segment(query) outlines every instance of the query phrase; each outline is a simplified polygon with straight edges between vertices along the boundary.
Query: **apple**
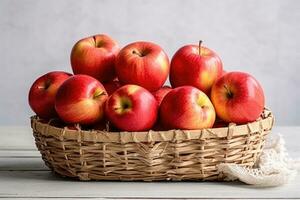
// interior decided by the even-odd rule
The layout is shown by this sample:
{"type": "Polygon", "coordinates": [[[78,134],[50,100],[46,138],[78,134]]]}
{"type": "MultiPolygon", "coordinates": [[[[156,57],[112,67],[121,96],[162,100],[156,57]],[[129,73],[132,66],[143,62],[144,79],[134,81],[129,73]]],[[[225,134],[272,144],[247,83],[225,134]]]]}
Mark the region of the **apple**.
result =
{"type": "Polygon", "coordinates": [[[265,99],[263,90],[260,84],[254,77],[249,74],[242,72],[229,72],[224,75],[213,85],[211,93],[211,99],[216,110],[217,115],[226,122],[231,122],[235,123],[240,124],[251,122],[256,120],[260,115],[263,111],[265,104],[265,99]]]}
{"type": "Polygon", "coordinates": [[[124,131],[142,131],[149,130],[153,126],[157,119],[158,107],[156,100],[152,94],[147,90],[137,85],[125,85],[120,88],[113,93],[106,102],[105,113],[109,121],[117,128],[124,131]]]}
{"type": "Polygon", "coordinates": [[[55,105],[54,100],[55,102],[55,96],[59,87],[60,87],[63,82],[71,76],[71,74],[65,72],[59,71],[55,71],[45,74],[37,79],[32,85],[29,92],[28,98],[29,104],[32,110],[41,118],[48,119],[53,118],[57,116],[54,105],[55,105]]]}
{"type": "Polygon", "coordinates": [[[198,46],[196,45],[188,45],[184,46],[177,51],[173,57],[171,61],[170,76],[170,82],[173,88],[181,86],[188,85],[193,86],[199,89],[209,95],[211,88],[213,84],[222,74],[223,68],[221,60],[217,54],[208,48],[201,46],[202,41],[200,41],[198,46]]]}
{"type": "Polygon", "coordinates": [[[116,57],[119,51],[119,47],[116,41],[107,35],[102,34],[96,35],[86,38],[80,40],[76,43],[72,49],[71,56],[70,55],[71,63],[74,74],[84,74],[89,75],[97,79],[101,82],[107,82],[113,80],[115,77],[115,69],[114,71],[116,57]]]}
{"type": "Polygon", "coordinates": [[[158,103],[158,105],[160,105],[163,99],[172,89],[170,86],[164,86],[158,90],[154,92],[152,92],[153,96],[154,96],[158,103]]]}
{"type": "Polygon", "coordinates": [[[105,88],[109,96],[115,91],[119,88],[121,87],[121,83],[117,80],[119,79],[115,79],[115,80],[105,83],[103,83],[103,85],[105,88]]]}
{"type": "Polygon", "coordinates": [[[211,128],[214,123],[216,115],[213,105],[207,95],[203,92],[196,88],[192,86],[183,86],[173,89],[165,96],[160,106],[159,114],[160,120],[162,124],[165,128],[172,129],[180,129],[191,130],[196,129],[211,128]]]}
{"type": "Polygon", "coordinates": [[[119,79],[123,84],[135,84],[143,87],[150,91],[155,91],[162,87],[166,80],[168,76],[169,72],[169,60],[167,55],[160,46],[150,42],[140,41],[142,42],[135,42],[128,45],[121,49],[117,57],[116,62],[116,72],[119,79]]]}
{"type": "Polygon", "coordinates": [[[74,76],[65,81],[58,90],[55,101],[55,108],[59,116],[64,122],[69,123],[78,123],[83,125],[87,125],[92,124],[98,122],[103,118],[104,112],[104,103],[108,97],[104,87],[99,81],[92,77],[87,75],[74,75],[74,76]]]}

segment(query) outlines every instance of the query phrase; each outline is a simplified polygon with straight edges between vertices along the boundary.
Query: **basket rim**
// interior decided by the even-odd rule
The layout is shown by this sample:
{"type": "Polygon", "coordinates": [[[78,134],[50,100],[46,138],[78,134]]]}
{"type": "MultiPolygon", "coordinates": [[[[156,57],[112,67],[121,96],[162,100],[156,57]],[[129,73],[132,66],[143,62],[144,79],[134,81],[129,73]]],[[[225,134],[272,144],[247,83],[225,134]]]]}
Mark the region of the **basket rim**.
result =
{"type": "Polygon", "coordinates": [[[36,116],[31,116],[31,126],[34,132],[38,132],[44,136],[49,137],[55,137],[61,141],[72,140],[76,140],[79,142],[83,141],[86,142],[100,142],[104,143],[108,142],[119,143],[123,143],[121,144],[136,142],[134,143],[145,142],[154,142],[173,141],[196,140],[194,139],[200,140],[216,138],[225,138],[229,139],[235,136],[239,136],[248,135],[252,133],[258,132],[262,132],[271,130],[274,123],[274,117],[272,113],[269,109],[265,108],[260,118],[253,122],[245,124],[238,125],[231,123],[226,127],[216,128],[212,128],[197,130],[180,130],[156,131],[152,130],[140,132],[131,132],[125,131],[117,132],[113,132],[97,130],[73,130],[66,128],[68,127],[60,128],[43,122],[36,116]]]}

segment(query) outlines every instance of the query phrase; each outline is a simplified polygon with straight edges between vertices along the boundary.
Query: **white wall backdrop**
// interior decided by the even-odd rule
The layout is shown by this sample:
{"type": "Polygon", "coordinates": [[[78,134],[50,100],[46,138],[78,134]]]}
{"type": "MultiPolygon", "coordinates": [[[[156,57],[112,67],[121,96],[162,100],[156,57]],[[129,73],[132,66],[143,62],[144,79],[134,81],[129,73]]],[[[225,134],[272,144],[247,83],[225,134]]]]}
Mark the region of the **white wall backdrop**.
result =
{"type": "Polygon", "coordinates": [[[300,125],[300,105],[300,36],[300,0],[153,0],[93,0],[89,1],[57,0],[48,1],[28,0],[0,0],[0,125],[24,125],[29,124],[29,117],[32,113],[27,102],[27,95],[31,84],[37,76],[53,70],[60,70],[71,71],[69,59],[70,50],[75,42],[81,38],[98,33],[107,33],[117,40],[123,46],[128,43],[138,40],[147,40],[160,44],[171,57],[178,48],[189,43],[197,43],[199,39],[203,40],[205,45],[215,50],[222,59],[226,70],[239,70],[251,73],[260,81],[264,88],[268,106],[274,111],[278,125],[300,125]]]}

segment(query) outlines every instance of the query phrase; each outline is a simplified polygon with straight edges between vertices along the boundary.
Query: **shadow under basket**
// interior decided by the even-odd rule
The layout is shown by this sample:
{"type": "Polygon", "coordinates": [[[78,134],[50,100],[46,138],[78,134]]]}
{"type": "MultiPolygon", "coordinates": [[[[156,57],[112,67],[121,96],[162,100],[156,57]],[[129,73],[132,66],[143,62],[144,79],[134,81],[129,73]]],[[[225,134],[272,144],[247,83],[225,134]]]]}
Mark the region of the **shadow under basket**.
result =
{"type": "Polygon", "coordinates": [[[271,131],[274,121],[272,113],[266,108],[260,118],[256,121],[251,123],[240,125],[231,124],[227,127],[196,130],[178,130],[160,131],[134,132],[113,132],[94,130],[71,130],[66,127],[62,128],[44,122],[36,116],[31,117],[31,124],[36,144],[47,166],[55,172],[63,176],[77,178],[81,180],[117,180],[132,181],[136,180],[143,181],[168,180],[176,181],[187,180],[201,181],[206,180],[224,180],[224,175],[218,172],[217,166],[221,163],[234,163],[252,168],[260,155],[264,144],[266,135],[271,131]]]}

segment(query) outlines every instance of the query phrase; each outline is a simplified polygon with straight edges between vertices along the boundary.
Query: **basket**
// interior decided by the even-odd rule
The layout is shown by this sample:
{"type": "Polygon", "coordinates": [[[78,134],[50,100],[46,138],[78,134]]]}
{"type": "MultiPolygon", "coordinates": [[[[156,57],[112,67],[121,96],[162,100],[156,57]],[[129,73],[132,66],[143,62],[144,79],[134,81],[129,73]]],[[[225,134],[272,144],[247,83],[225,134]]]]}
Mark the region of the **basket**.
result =
{"type": "Polygon", "coordinates": [[[229,124],[228,127],[197,130],[178,130],[160,131],[134,132],[114,132],[90,130],[71,130],[66,127],[60,128],[45,122],[35,116],[31,118],[31,124],[36,144],[47,166],[55,172],[63,176],[76,178],[82,180],[105,180],[144,181],[167,180],[177,181],[186,180],[202,181],[207,180],[224,180],[224,175],[218,172],[217,165],[221,163],[234,163],[245,166],[253,167],[262,150],[266,136],[272,128],[274,120],[272,113],[266,108],[260,118],[254,122],[242,125],[229,124]]]}

